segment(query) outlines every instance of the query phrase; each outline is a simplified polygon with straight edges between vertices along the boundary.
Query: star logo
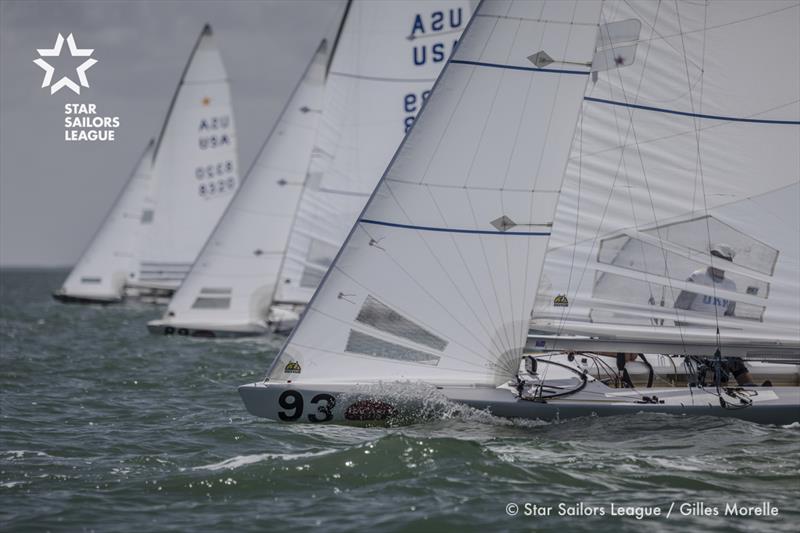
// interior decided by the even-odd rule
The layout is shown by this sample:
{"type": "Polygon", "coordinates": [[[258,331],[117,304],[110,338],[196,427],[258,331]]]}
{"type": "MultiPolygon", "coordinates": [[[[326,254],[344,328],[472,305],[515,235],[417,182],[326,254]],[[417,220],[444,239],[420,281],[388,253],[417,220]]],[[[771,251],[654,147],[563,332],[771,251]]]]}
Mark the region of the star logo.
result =
{"type": "Polygon", "coordinates": [[[41,87],[44,88],[50,86],[50,93],[51,95],[58,91],[63,87],[67,87],[77,94],[80,94],[80,87],[90,87],[86,75],[86,71],[98,61],[90,57],[94,49],[78,49],[75,43],[74,36],[70,33],[66,39],[71,57],[89,57],[89,58],[76,68],[76,71],[80,86],[67,76],[61,78],[51,85],[55,68],[42,58],[45,57],[59,57],[65,40],[59,32],[55,45],[52,49],[37,49],[38,54],[42,57],[32,61],[46,72],[41,87]]]}

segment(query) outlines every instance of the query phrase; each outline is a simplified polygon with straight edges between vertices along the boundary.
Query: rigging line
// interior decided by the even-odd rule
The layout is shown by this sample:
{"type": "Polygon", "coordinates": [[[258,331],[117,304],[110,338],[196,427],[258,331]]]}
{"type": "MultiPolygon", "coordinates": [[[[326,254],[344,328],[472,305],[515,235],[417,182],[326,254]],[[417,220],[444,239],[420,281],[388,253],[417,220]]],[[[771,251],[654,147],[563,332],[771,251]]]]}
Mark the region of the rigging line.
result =
{"type": "MultiPolygon", "coordinates": [[[[500,90],[506,77],[506,71],[502,71],[495,85],[494,91],[485,116],[466,174],[464,181],[464,193],[476,228],[480,227],[469,193],[469,184],[475,168],[476,161],[486,138],[486,132],[495,108],[500,90]]],[[[502,331],[506,343],[504,353],[508,353],[515,348],[513,340],[509,335],[508,328],[503,324],[508,324],[504,307],[500,302],[499,291],[493,275],[489,277],[498,313],[501,327],[498,331],[502,331]]],[[[478,241],[484,261],[487,272],[492,272],[483,238],[478,237],[478,241]]],[[[507,51],[506,60],[510,58],[519,30],[519,24],[507,51]]],[[[510,324],[514,325],[513,309],[510,324]]],[[[510,268],[506,268],[506,272],[510,277],[510,268]]],[[[513,298],[509,298],[508,302],[513,302],[513,298]]],[[[500,194],[502,208],[502,191],[500,194]]]]}
{"type": "MultiPolygon", "coordinates": [[[[647,175],[646,167],[641,149],[638,144],[638,140],[633,113],[629,107],[628,112],[631,130],[634,140],[634,144],[641,168],[642,176],[648,196],[657,238],[660,244],[663,261],[665,276],[668,282],[670,292],[674,295],[674,289],[672,285],[667,253],[663,245],[664,239],[661,234],[661,230],[651,187],[647,175]]],[[[639,85],[633,98],[638,98],[646,69],[646,63],[642,69],[639,85]]],[[[625,90],[621,73],[617,68],[617,73],[623,96],[628,102],[628,97],[625,90]]],[[[679,330],[683,344],[682,326],[679,326],[679,330]]],[[[680,317],[677,309],[675,310],[676,319],[680,317]]],[[[684,351],[687,350],[684,343],[684,351]]],[[[687,64],[687,74],[688,72],[688,62],[687,64]]]]}
{"type": "MultiPolygon", "coordinates": [[[[697,161],[696,168],[699,169],[699,173],[702,195],[704,209],[707,235],[709,247],[712,245],[711,236],[708,205],[702,163],[702,156],[700,142],[700,134],[697,127],[697,118],[693,118],[693,123],[695,132],[696,152],[697,161]]],[[[721,350],[721,343],[719,323],[719,312],[716,303],[716,282],[712,277],[712,288],[714,300],[713,306],[716,325],[716,331],[717,351],[721,350]]],[[[687,79],[689,80],[688,62],[686,59],[686,47],[683,34],[681,32],[681,43],[683,51],[684,63],[687,79]]],[[[682,31],[682,25],[677,0],[675,0],[675,6],[679,31],[682,31]]],[[[695,109],[694,96],[690,85],[689,95],[690,105],[693,113],[695,109]]],[[[705,33],[704,35],[702,53],[702,61],[705,62],[705,33]]],[[[702,98],[704,87],[702,80],[700,86],[701,96],[701,101],[700,105],[702,111],[702,98]]],[[[718,380],[715,379],[717,388],[719,388],[718,380]]],[[[707,17],[707,6],[705,12],[707,17]]],[[[710,258],[713,264],[713,258],[710,258]]],[[[704,26],[706,21],[704,18],[704,26]]]]}
{"type": "MultiPolygon", "coordinates": [[[[544,270],[544,264],[541,266],[539,279],[536,283],[538,287],[534,288],[529,288],[529,278],[527,274],[530,270],[531,240],[527,239],[525,243],[526,245],[525,262],[524,271],[526,274],[523,286],[524,294],[528,294],[528,291],[538,290],[539,281],[544,270]]],[[[523,108],[523,112],[527,110],[528,95],[530,94],[532,85],[535,77],[531,76],[529,82],[528,91],[527,89],[525,104],[523,108]]],[[[533,220],[533,195],[532,195],[529,203],[528,220],[533,220]]],[[[537,46],[537,49],[541,50],[544,39],[544,30],[539,35],[537,46]]],[[[526,319],[523,327],[530,329],[530,316],[524,318],[526,319]]],[[[545,3],[542,2],[538,16],[541,17],[545,8],[545,3]]],[[[533,305],[535,305],[536,295],[533,293],[533,305]]],[[[508,9],[511,10],[511,3],[509,3],[508,9]]],[[[517,375],[519,372],[518,367],[517,369],[517,375]]],[[[535,184],[533,190],[535,189],[535,184]]]]}
{"type": "MultiPolygon", "coordinates": [[[[402,264],[387,251],[383,250],[387,257],[419,288],[428,296],[457,324],[483,348],[489,353],[491,353],[491,349],[483,344],[479,338],[473,334],[470,329],[466,327],[449,311],[447,307],[432,294],[408,272],[402,264]]],[[[393,307],[401,311],[404,316],[415,316],[414,321],[424,326],[433,332],[444,338],[448,338],[450,342],[463,348],[467,353],[471,353],[481,359],[492,362],[492,360],[469,348],[458,341],[445,334],[437,328],[421,320],[413,313],[409,313],[402,307],[391,302],[386,301],[387,305],[391,303],[393,307]]],[[[333,268],[369,294],[376,293],[355,279],[340,268],[334,265],[333,268]]],[[[370,238],[374,238],[371,234],[362,227],[362,229],[370,238]]],[[[322,312],[318,308],[314,307],[315,310],[322,312]]]]}
{"type": "MultiPolygon", "coordinates": [[[[509,337],[509,333],[505,324],[507,324],[503,306],[500,300],[499,293],[495,280],[495,276],[491,275],[492,270],[488,258],[482,235],[478,239],[486,270],[491,274],[488,277],[490,282],[492,291],[499,316],[501,326],[497,332],[502,332],[506,342],[506,350],[502,353],[509,353],[514,350],[513,340],[509,337]]],[[[469,191],[465,189],[464,193],[475,224],[478,224],[473,205],[469,195],[469,191]]],[[[522,343],[524,347],[524,339],[522,343]]]]}
{"type": "MultiPolygon", "coordinates": [[[[487,337],[494,346],[498,353],[503,353],[503,347],[497,345],[493,335],[489,331],[486,326],[465,296],[463,295],[459,286],[450,276],[449,272],[436,257],[437,262],[450,280],[456,290],[465,302],[475,318],[477,323],[483,328],[487,337]]],[[[454,236],[451,233],[451,241],[457,252],[463,266],[472,283],[473,289],[478,296],[485,313],[484,316],[490,319],[491,315],[481,293],[480,289],[466,260],[454,236]]],[[[447,223],[443,213],[435,197],[430,189],[426,188],[440,217],[445,224],[447,223]]],[[[496,330],[494,323],[490,320],[492,327],[496,330]]],[[[434,251],[425,243],[431,253],[434,251]]]]}
{"type": "MultiPolygon", "coordinates": [[[[450,233],[450,239],[454,247],[457,251],[463,267],[469,276],[476,294],[478,295],[486,313],[485,315],[489,322],[491,328],[497,331],[498,329],[494,322],[478,285],[472,274],[469,264],[465,259],[452,233],[450,233]]],[[[431,256],[435,259],[441,270],[447,277],[450,282],[456,289],[456,291],[460,293],[457,283],[452,278],[449,272],[441,262],[431,246],[423,236],[420,231],[416,232],[431,256]]],[[[503,345],[498,345],[494,337],[486,326],[464,298],[465,303],[467,303],[474,315],[478,324],[483,328],[486,336],[494,346],[498,353],[503,353],[503,345]]],[[[406,211],[390,186],[386,183],[386,188],[398,207],[406,218],[412,220],[406,211]]],[[[436,202],[435,198],[431,195],[434,204],[442,219],[443,223],[447,223],[443,213],[436,202]]],[[[489,352],[491,352],[490,348],[482,343],[477,337],[473,338],[489,352]]],[[[365,232],[370,233],[364,227],[365,232]]],[[[471,330],[466,330],[471,334],[471,330]]]]}
{"type": "MultiPolygon", "coordinates": [[[[659,39],[654,39],[640,40],[637,42],[645,42],[653,40],[664,40],[681,35],[688,35],[703,31],[704,32],[732,25],[743,23],[760,18],[769,16],[788,10],[800,7],[800,4],[794,4],[786,7],[763,13],[742,19],[737,20],[712,26],[706,26],[702,29],[695,30],[691,30],[674,34],[663,35],[659,33],[659,39]]],[[[624,1],[641,20],[645,20],[643,18],[630,3],[628,0],[624,1]]]]}
{"type": "MultiPolygon", "coordinates": [[[[553,24],[564,25],[568,24],[567,22],[556,20],[536,18],[517,16],[489,14],[480,14],[476,13],[474,17],[490,18],[508,20],[512,20],[528,22],[533,22],[543,24],[553,24]]],[[[596,23],[586,22],[579,22],[571,21],[569,25],[581,26],[596,27],[596,23]]],[[[509,1],[508,6],[514,5],[509,1]]],[[[543,6],[546,2],[542,2],[543,6]]]]}
{"type": "MultiPolygon", "coordinates": [[[[524,193],[538,192],[547,193],[558,193],[561,191],[553,189],[551,190],[545,189],[535,191],[529,188],[508,188],[504,186],[500,187],[495,187],[471,185],[469,189],[477,191],[501,192],[524,193]]],[[[460,190],[465,187],[462,185],[455,185],[435,183],[424,183],[422,184],[429,188],[446,189],[456,189],[460,190]]],[[[417,185],[418,183],[396,178],[388,178],[387,176],[386,181],[400,184],[413,185],[417,185]]],[[[527,101],[527,94],[526,96],[526,103],[527,101]]],[[[524,106],[523,108],[523,115],[524,113],[524,106]]]]}
{"type": "MultiPolygon", "coordinates": [[[[538,155],[538,162],[534,178],[533,189],[535,190],[540,176],[545,154],[546,144],[543,142],[538,155]]],[[[551,106],[547,118],[545,130],[543,138],[547,139],[552,126],[555,106],[551,106]]],[[[566,56],[572,36],[573,26],[570,24],[561,54],[562,57],[566,56]]],[[[529,219],[532,219],[533,215],[535,199],[535,195],[531,194],[529,208],[529,219]]],[[[528,241],[528,252],[526,255],[526,273],[530,271],[530,241],[528,241]]],[[[577,127],[578,123],[582,114],[581,103],[578,110],[579,115],[575,117],[575,122],[573,126],[573,132],[577,127]]],[[[562,171],[559,187],[563,190],[563,182],[568,163],[567,161],[562,171]]],[[[570,21],[574,22],[578,2],[574,2],[572,12],[570,16],[570,21]]],[[[541,275],[544,271],[544,261],[542,261],[539,277],[537,281],[537,286],[534,290],[538,290],[538,286],[541,282],[541,275]]],[[[558,94],[560,87],[562,78],[558,77],[556,81],[555,93],[558,94]]],[[[539,48],[541,48],[544,41],[544,30],[539,41],[539,48]]],[[[574,133],[570,143],[569,149],[571,149],[574,138],[574,133]]],[[[585,94],[588,77],[583,89],[585,94]]],[[[557,212],[553,212],[554,219],[557,212]]],[[[526,291],[527,289],[527,276],[526,278],[526,291]]],[[[544,2],[541,9],[544,10],[544,2]]],[[[545,261],[546,259],[546,249],[545,251],[545,261]]]]}
{"type": "MultiPolygon", "coordinates": [[[[500,197],[501,209],[502,213],[506,213],[504,193],[507,191],[506,186],[508,181],[512,162],[516,156],[521,129],[531,90],[534,77],[530,75],[521,108],[521,111],[511,146],[512,146],[511,154],[508,158],[501,187],[500,197]]],[[[511,269],[507,268],[509,299],[512,303],[512,317],[516,316],[513,305],[513,297],[511,277],[511,269]]],[[[520,31],[522,21],[519,21],[517,28],[506,58],[506,62],[508,62],[520,31]]],[[[528,288],[528,277],[526,269],[525,281],[523,291],[523,309],[528,308],[525,304],[528,288]]],[[[504,244],[506,256],[506,264],[511,266],[511,261],[509,249],[510,244],[507,239],[504,244]]],[[[528,324],[530,317],[524,317],[521,327],[525,330],[525,338],[527,335],[528,324]]],[[[512,320],[512,335],[514,339],[519,338],[516,329],[515,321],[512,320]]]]}
{"type": "MultiPolygon", "coordinates": [[[[474,76],[476,69],[472,69],[456,101],[440,135],[432,151],[418,184],[423,184],[427,178],[431,166],[435,157],[435,154],[439,154],[439,149],[450,128],[453,119],[456,115],[460,108],[462,100],[474,76]]],[[[495,19],[495,23],[485,42],[478,57],[481,57],[489,43],[497,27],[498,21],[495,19]]],[[[438,96],[434,94],[430,94],[429,99],[438,96]]],[[[450,59],[448,65],[453,63],[455,59],[450,59]]]]}
{"type": "MultiPolygon", "coordinates": [[[[577,285],[578,289],[583,285],[583,281],[587,272],[589,263],[593,254],[595,243],[598,238],[604,221],[608,212],[624,158],[624,151],[620,151],[619,157],[612,181],[599,221],[596,225],[594,236],[591,240],[592,245],[581,269],[581,273],[577,285]]],[[[563,313],[563,317],[558,326],[557,331],[557,335],[561,335],[574,307],[566,307],[563,313]]],[[[649,46],[645,55],[644,62],[638,83],[637,94],[641,89],[645,69],[652,46],[649,46]]],[[[631,133],[632,123],[629,118],[629,122],[624,137],[626,145],[631,133]]],[[[659,1],[654,24],[657,23],[658,17],[660,13],[661,2],[659,1]]],[[[606,20],[603,16],[601,10],[601,19],[606,20]]],[[[653,27],[650,28],[654,31],[653,27]]]]}
{"type": "Polygon", "coordinates": [[[417,82],[422,83],[431,83],[435,82],[436,78],[415,78],[393,77],[372,76],[360,74],[350,73],[336,71],[332,71],[328,74],[332,75],[367,81],[392,82],[413,83],[417,82]]]}
{"type": "MultiPolygon", "coordinates": [[[[539,154],[539,160],[534,179],[533,189],[535,190],[537,185],[544,157],[545,143],[543,143],[539,154]]],[[[528,274],[530,271],[530,250],[531,240],[527,239],[526,270],[526,275],[525,290],[528,291],[528,274]]],[[[548,116],[545,130],[544,139],[547,139],[552,125],[555,106],[551,106],[548,116]]],[[[572,37],[573,26],[570,24],[564,44],[564,48],[561,53],[561,57],[565,57],[572,37]]],[[[538,286],[541,282],[541,277],[544,271],[544,264],[546,260],[547,247],[545,247],[544,253],[545,255],[541,262],[539,270],[539,276],[537,280],[537,286],[533,290],[538,291],[538,286]]],[[[533,216],[533,208],[535,200],[535,195],[531,194],[529,206],[529,221],[533,216]]],[[[563,167],[559,187],[563,190],[564,175],[568,165],[568,160],[563,167]]],[[[570,22],[574,22],[578,4],[577,0],[573,5],[570,22]]],[[[558,94],[560,87],[562,78],[559,76],[556,81],[555,93],[558,94]]],[[[544,30],[540,38],[539,44],[540,50],[544,39],[544,30]]],[[[545,368],[542,376],[542,380],[546,379],[548,368],[545,368]]],[[[574,133],[567,149],[571,150],[574,139],[574,133]]],[[[577,126],[579,119],[579,115],[573,124],[573,131],[577,126]]],[[[581,114],[583,104],[579,104],[578,114],[581,114]]],[[[585,93],[588,82],[588,77],[583,87],[585,93]]],[[[553,214],[553,219],[555,218],[557,206],[556,204],[553,214]]],[[[535,306],[536,295],[535,293],[532,300],[535,306]]],[[[598,15],[598,19],[600,18],[602,11],[602,6],[598,15]]],[[[542,2],[542,13],[544,8],[546,2],[542,2]]],[[[529,325],[530,316],[527,318],[529,325]]]]}

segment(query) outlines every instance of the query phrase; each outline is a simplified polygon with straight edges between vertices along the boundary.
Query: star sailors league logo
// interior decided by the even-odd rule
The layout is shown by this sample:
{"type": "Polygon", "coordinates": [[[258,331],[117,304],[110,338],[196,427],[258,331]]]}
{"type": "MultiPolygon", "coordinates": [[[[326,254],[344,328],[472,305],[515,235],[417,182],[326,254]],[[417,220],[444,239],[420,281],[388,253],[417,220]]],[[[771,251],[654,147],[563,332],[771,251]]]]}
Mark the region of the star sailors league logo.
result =
{"type": "Polygon", "coordinates": [[[66,39],[71,57],[87,57],[87,59],[76,68],[76,72],[80,85],[76,84],[71,78],[64,76],[54,83],[52,83],[55,68],[42,58],[60,56],[65,40],[63,36],[59,33],[55,44],[52,49],[37,49],[38,53],[41,57],[32,61],[45,71],[41,88],[50,87],[50,95],[54,94],[62,88],[67,87],[77,94],[80,94],[81,87],[90,87],[86,75],[86,71],[98,61],[90,57],[95,49],[81,49],[77,48],[73,35],[70,33],[66,39]]]}

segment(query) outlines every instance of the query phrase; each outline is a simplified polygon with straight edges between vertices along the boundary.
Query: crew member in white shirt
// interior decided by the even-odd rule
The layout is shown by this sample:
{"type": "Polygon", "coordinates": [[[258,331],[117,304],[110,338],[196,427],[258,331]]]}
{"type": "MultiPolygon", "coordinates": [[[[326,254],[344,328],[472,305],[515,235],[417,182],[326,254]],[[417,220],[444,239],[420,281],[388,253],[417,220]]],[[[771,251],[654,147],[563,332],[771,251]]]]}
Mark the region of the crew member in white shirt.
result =
{"type": "MultiPolygon", "coordinates": [[[[696,293],[685,290],[679,294],[673,307],[687,310],[715,314],[723,316],[735,316],[736,301],[722,297],[696,293]]],[[[734,281],[725,277],[725,271],[717,265],[695,271],[689,277],[686,281],[731,292],[736,292],[736,285],[734,281]]],[[[733,375],[739,385],[753,385],[753,378],[741,358],[728,358],[724,364],[725,369],[733,375]]],[[[719,243],[714,245],[710,248],[711,255],[722,260],[732,262],[735,255],[734,250],[728,245],[719,243]]]]}

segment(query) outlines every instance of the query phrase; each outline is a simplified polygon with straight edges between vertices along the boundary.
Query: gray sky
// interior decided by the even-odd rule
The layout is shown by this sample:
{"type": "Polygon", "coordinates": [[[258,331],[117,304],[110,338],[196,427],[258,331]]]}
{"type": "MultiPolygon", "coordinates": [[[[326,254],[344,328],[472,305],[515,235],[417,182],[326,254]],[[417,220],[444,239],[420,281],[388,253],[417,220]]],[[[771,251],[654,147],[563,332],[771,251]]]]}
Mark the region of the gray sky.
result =
{"type": "MultiPolygon", "coordinates": [[[[321,39],[335,32],[342,7],[342,0],[249,1],[127,0],[62,1],[0,0],[0,266],[70,266],[77,260],[118,194],[148,139],[157,134],[187,58],[204,22],[212,25],[230,78],[239,144],[240,168],[247,170],[321,39]],[[98,63],[86,71],[90,87],[77,95],[65,87],[53,95],[41,87],[44,71],[33,63],[37,48],[52,48],[59,32],[65,36],[73,32],[77,48],[93,48],[98,63]],[[121,117],[115,143],[64,141],[64,103],[96,103],[98,114],[121,117]]],[[[52,62],[56,70],[54,81],[59,79],[59,66],[68,64],[52,62]]]]}

